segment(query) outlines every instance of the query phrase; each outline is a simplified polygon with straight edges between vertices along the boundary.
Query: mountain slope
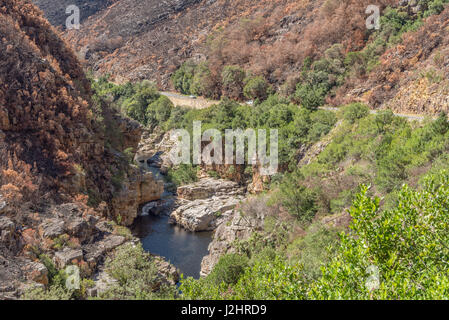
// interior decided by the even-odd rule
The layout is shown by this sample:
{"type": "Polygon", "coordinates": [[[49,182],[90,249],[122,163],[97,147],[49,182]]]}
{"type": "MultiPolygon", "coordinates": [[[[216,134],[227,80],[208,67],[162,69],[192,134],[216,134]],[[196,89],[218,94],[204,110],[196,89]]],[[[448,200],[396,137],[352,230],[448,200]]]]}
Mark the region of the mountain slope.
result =
{"type": "MultiPolygon", "coordinates": [[[[268,75],[277,80],[285,80],[288,74],[298,70],[306,56],[320,54],[332,44],[342,42],[348,49],[356,49],[362,47],[365,34],[365,10],[370,1],[293,1],[289,0],[275,1],[230,0],[203,1],[187,9],[180,10],[156,23],[155,13],[147,14],[146,10],[155,7],[154,1],[147,0],[138,3],[132,0],[121,0],[106,10],[92,17],[83,24],[84,32],[70,31],[67,37],[86,58],[94,69],[130,79],[152,78],[166,86],[167,82],[166,73],[170,73],[182,62],[188,58],[212,57],[213,62],[242,65],[257,73],[268,75]],[[206,45],[215,38],[222,39],[211,48],[206,45]],[[134,28],[128,27],[134,24],[134,28]]],[[[383,0],[374,2],[383,7],[395,1],[383,0]]]]}
{"type": "Polygon", "coordinates": [[[236,65],[253,75],[263,76],[276,89],[287,96],[294,94],[299,81],[303,81],[301,72],[310,61],[317,62],[312,68],[324,68],[323,63],[337,62],[325,71],[333,76],[326,80],[331,87],[325,102],[335,105],[356,101],[364,101],[373,108],[392,108],[399,112],[424,113],[437,113],[448,108],[445,76],[447,43],[447,10],[443,11],[446,1],[441,2],[432,0],[408,1],[385,0],[369,1],[304,0],[300,1],[254,1],[248,0],[184,2],[180,10],[170,10],[163,2],[158,7],[164,14],[147,14],[146,9],[156,7],[155,2],[149,0],[137,3],[132,0],[120,0],[107,9],[89,18],[82,26],[82,31],[70,30],[66,36],[90,67],[99,74],[111,74],[117,81],[150,79],[158,83],[162,90],[173,88],[168,78],[185,61],[189,60],[196,64],[203,62],[207,63],[206,86],[212,87],[210,97],[218,98],[222,92],[222,71],[225,66],[236,65]],[[364,11],[371,4],[380,6],[382,14],[380,31],[368,30],[365,25],[368,15],[364,11]]]}
{"type": "Polygon", "coordinates": [[[123,242],[126,238],[114,236],[110,231],[97,228],[96,224],[106,219],[114,219],[124,224],[130,224],[136,216],[139,204],[153,200],[158,186],[151,175],[145,175],[131,165],[122,151],[136,149],[141,133],[140,125],[115,113],[104,102],[93,99],[89,82],[74,54],[33,4],[26,0],[0,0],[0,114],[0,265],[0,298],[17,296],[26,281],[46,285],[51,278],[49,266],[36,261],[49,257],[59,261],[56,252],[63,257],[66,251],[75,252],[77,262],[92,273],[104,257],[105,253],[123,242]]]}
{"type": "Polygon", "coordinates": [[[65,29],[65,23],[67,18],[70,14],[66,14],[66,8],[72,5],[76,5],[80,10],[80,21],[82,22],[90,16],[105,8],[114,2],[114,0],[46,0],[33,0],[33,3],[41,9],[45,14],[45,16],[51,24],[55,26],[59,26],[65,29]]]}

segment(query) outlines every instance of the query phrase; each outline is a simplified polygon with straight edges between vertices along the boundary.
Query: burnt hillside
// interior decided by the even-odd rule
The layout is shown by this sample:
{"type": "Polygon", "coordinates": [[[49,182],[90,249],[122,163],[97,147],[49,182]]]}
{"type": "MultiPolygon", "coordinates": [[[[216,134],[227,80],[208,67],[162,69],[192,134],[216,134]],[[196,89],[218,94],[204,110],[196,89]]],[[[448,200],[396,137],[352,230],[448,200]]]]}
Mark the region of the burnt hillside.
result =
{"type": "Polygon", "coordinates": [[[80,21],[82,22],[90,16],[105,8],[114,2],[114,0],[33,0],[33,3],[37,5],[40,9],[44,11],[46,17],[51,24],[55,26],[59,26],[65,29],[65,23],[68,16],[66,13],[66,8],[71,5],[75,5],[79,7],[80,11],[80,21]]]}

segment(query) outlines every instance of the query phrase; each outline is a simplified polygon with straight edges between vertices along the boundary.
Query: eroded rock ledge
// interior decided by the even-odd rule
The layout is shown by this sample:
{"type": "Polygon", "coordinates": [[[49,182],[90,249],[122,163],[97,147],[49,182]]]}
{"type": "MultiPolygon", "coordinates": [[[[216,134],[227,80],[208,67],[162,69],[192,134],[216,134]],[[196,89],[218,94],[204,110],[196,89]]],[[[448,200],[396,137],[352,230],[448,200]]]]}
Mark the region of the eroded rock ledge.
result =
{"type": "Polygon", "coordinates": [[[226,219],[232,211],[244,198],[245,190],[235,182],[223,180],[218,180],[210,178],[204,178],[195,183],[178,188],[178,197],[184,202],[171,213],[170,218],[171,223],[176,223],[188,230],[195,232],[202,231],[208,231],[215,230],[218,225],[226,219]]]}

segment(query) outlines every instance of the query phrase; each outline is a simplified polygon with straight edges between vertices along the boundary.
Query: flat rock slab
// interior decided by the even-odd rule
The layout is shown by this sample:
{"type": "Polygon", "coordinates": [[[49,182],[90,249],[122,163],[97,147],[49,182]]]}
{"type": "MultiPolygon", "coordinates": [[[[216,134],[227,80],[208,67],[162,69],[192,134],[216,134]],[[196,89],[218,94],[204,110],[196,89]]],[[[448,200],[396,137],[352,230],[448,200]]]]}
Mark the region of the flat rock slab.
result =
{"type": "Polygon", "coordinates": [[[179,207],[170,216],[170,221],[180,225],[186,229],[194,232],[203,231],[210,231],[216,228],[219,220],[221,220],[223,214],[233,209],[244,197],[223,197],[215,197],[205,200],[195,200],[179,207]]]}
{"type": "Polygon", "coordinates": [[[55,238],[65,233],[65,230],[64,226],[65,222],[63,220],[59,219],[46,219],[39,227],[40,232],[44,238],[55,238]]]}
{"type": "Polygon", "coordinates": [[[227,196],[244,195],[244,188],[240,187],[238,183],[231,181],[221,179],[205,178],[195,183],[179,187],[178,187],[177,191],[178,197],[183,199],[190,200],[206,199],[215,196],[227,196]]]}
{"type": "Polygon", "coordinates": [[[90,245],[86,247],[85,252],[85,259],[88,263],[93,264],[97,263],[104,258],[105,254],[114,249],[125,242],[125,237],[116,235],[108,235],[103,239],[90,245]]]}
{"type": "Polygon", "coordinates": [[[55,255],[55,261],[56,265],[60,268],[64,268],[65,267],[73,261],[75,260],[80,261],[83,259],[83,253],[81,249],[74,249],[66,248],[61,251],[56,252],[55,255]]]}

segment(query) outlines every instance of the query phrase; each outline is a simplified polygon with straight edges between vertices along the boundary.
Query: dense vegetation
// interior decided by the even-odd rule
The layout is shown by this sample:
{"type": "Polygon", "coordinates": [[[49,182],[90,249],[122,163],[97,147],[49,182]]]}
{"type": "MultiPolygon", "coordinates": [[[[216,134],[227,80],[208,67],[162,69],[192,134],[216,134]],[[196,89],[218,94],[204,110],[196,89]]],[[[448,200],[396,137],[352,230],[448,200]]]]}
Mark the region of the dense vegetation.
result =
{"type": "Polygon", "coordinates": [[[445,244],[448,232],[447,222],[448,218],[449,174],[443,171],[425,178],[421,189],[415,190],[404,185],[399,192],[397,205],[389,210],[380,210],[380,198],[371,199],[368,195],[368,187],[362,186],[349,212],[352,218],[349,232],[341,232],[337,238],[320,229],[314,231],[315,238],[310,242],[310,233],[298,247],[302,253],[298,259],[288,258],[287,253],[291,249],[292,243],[284,250],[271,250],[266,245],[263,252],[255,250],[250,252],[251,262],[244,268],[246,256],[224,256],[212,274],[200,280],[188,279],[180,286],[185,298],[194,299],[388,299],[447,299],[449,295],[447,272],[448,249],[445,244]],[[313,272],[309,267],[311,256],[321,267],[321,273],[313,272]],[[230,264],[229,261],[242,261],[237,264],[230,264]],[[222,279],[221,284],[217,286],[217,279],[222,279]]]}
{"type": "Polygon", "coordinates": [[[94,82],[93,86],[98,96],[108,99],[120,110],[130,117],[151,128],[158,127],[165,131],[184,128],[192,132],[193,121],[202,121],[202,131],[212,128],[219,129],[223,135],[226,129],[279,129],[279,150],[280,162],[286,167],[290,164],[295,165],[298,149],[302,146],[307,146],[317,141],[323,136],[329,132],[337,120],[333,112],[322,110],[309,110],[305,108],[301,108],[278,95],[271,95],[267,98],[256,102],[253,106],[243,105],[226,98],[216,105],[200,110],[178,107],[174,107],[167,97],[160,95],[151,83],[146,81],[134,84],[116,85],[108,82],[106,77],[94,82]]]}
{"type": "MultiPolygon", "coordinates": [[[[158,272],[154,259],[150,254],[145,252],[141,246],[128,243],[119,247],[116,251],[113,256],[108,257],[105,263],[105,271],[113,283],[104,290],[99,293],[99,299],[120,299],[124,300],[161,299],[174,298],[176,293],[175,288],[162,280],[162,276],[158,272]]],[[[58,270],[50,258],[42,254],[40,259],[49,270],[49,284],[47,290],[40,287],[31,287],[23,294],[22,299],[29,300],[57,300],[80,299],[89,299],[87,290],[94,286],[94,282],[81,272],[80,289],[71,289],[67,288],[66,283],[68,276],[65,270],[58,270]]]]}

